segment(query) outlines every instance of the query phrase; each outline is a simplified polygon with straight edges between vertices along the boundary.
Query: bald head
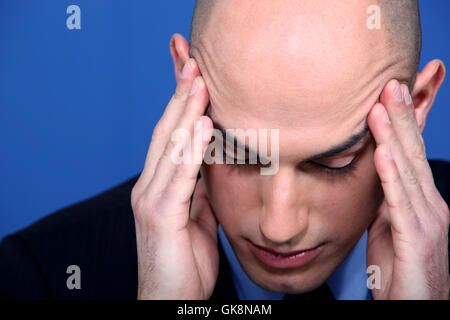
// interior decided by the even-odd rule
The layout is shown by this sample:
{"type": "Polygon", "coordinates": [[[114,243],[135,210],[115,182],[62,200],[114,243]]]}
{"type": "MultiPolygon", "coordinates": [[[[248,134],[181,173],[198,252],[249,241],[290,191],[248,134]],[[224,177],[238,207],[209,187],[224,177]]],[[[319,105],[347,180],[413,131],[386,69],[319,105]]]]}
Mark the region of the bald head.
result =
{"type": "MultiPolygon", "coordinates": [[[[414,82],[420,59],[421,45],[421,27],[418,0],[375,0],[381,9],[381,22],[388,48],[394,51],[401,51],[405,59],[407,59],[411,77],[408,82],[411,88],[414,82]]],[[[223,6],[219,6],[221,0],[197,0],[192,21],[190,39],[191,47],[196,45],[210,30],[218,27],[215,19],[223,13],[223,6]],[[215,8],[220,8],[216,12],[215,8]]],[[[350,19],[355,18],[355,15],[360,15],[367,19],[368,15],[365,10],[361,11],[361,6],[355,6],[354,14],[345,18],[350,19]]],[[[291,1],[292,6],[297,8],[310,1],[306,0],[291,1]]],[[[252,10],[246,13],[248,19],[251,19],[259,13],[252,10]]],[[[279,6],[275,0],[271,3],[275,11],[277,6],[279,6]]],[[[251,9],[254,6],[247,6],[251,9]]],[[[230,0],[225,1],[231,2],[230,0]]]]}
{"type": "MultiPolygon", "coordinates": [[[[372,13],[366,9],[374,4],[374,0],[348,0],[344,1],[326,0],[285,0],[281,1],[267,0],[199,0],[196,7],[191,33],[190,56],[196,59],[210,95],[212,114],[222,118],[225,126],[264,128],[278,127],[295,129],[304,128],[310,135],[315,130],[334,130],[338,125],[344,130],[357,130],[378,98],[384,85],[391,79],[396,79],[412,88],[416,76],[420,45],[420,29],[417,2],[405,0],[389,1],[378,0],[380,5],[380,29],[368,28],[368,22],[372,13]]],[[[325,135],[316,131],[316,135],[325,135]]]]}

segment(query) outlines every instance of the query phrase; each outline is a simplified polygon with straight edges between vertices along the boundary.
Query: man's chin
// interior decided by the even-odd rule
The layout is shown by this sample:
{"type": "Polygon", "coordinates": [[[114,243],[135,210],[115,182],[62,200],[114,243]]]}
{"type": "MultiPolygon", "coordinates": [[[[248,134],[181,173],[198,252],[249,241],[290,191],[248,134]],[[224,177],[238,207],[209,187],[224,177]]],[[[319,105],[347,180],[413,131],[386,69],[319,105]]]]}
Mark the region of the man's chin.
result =
{"type": "Polygon", "coordinates": [[[246,265],[244,262],[243,267],[248,276],[255,284],[264,289],[273,292],[296,294],[308,292],[317,288],[326,281],[332,272],[333,268],[328,271],[324,268],[323,264],[321,265],[312,264],[309,268],[275,270],[271,268],[265,268],[258,264],[252,264],[246,265]]]}
{"type": "Polygon", "coordinates": [[[275,277],[264,279],[260,278],[258,279],[250,277],[258,286],[264,289],[272,292],[276,292],[290,294],[298,294],[311,291],[319,287],[327,279],[320,280],[316,278],[305,279],[297,277],[285,277],[281,278],[279,277],[275,277]]]}

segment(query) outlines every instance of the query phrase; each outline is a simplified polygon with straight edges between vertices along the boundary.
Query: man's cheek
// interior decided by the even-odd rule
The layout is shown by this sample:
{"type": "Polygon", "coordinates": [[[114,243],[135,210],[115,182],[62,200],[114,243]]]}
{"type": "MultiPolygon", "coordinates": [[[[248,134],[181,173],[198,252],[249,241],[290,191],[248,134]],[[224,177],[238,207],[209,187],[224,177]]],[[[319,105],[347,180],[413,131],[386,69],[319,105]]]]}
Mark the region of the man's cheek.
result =
{"type": "MultiPolygon", "coordinates": [[[[232,168],[217,164],[206,166],[203,171],[206,177],[205,182],[211,206],[220,222],[232,219],[234,217],[240,213],[249,210],[248,205],[251,201],[252,195],[247,192],[244,192],[245,188],[242,188],[243,184],[249,184],[249,182],[238,176],[229,174],[229,169],[233,169],[232,168]]],[[[249,185],[247,190],[254,190],[249,185]]]]}
{"type": "Polygon", "coordinates": [[[330,184],[326,187],[320,188],[321,190],[314,194],[315,209],[323,219],[323,223],[329,224],[332,223],[334,231],[340,235],[346,234],[349,237],[355,237],[361,234],[368,226],[375,216],[378,205],[381,201],[380,190],[378,182],[376,178],[370,171],[366,171],[368,175],[354,178],[351,183],[337,187],[330,184]]]}
{"type": "Polygon", "coordinates": [[[383,200],[384,196],[382,188],[373,160],[373,156],[375,148],[375,145],[370,145],[369,150],[366,154],[362,166],[361,170],[362,174],[359,178],[359,184],[360,194],[356,189],[355,195],[359,197],[358,202],[361,208],[361,211],[365,213],[369,223],[373,220],[377,211],[383,200]]]}

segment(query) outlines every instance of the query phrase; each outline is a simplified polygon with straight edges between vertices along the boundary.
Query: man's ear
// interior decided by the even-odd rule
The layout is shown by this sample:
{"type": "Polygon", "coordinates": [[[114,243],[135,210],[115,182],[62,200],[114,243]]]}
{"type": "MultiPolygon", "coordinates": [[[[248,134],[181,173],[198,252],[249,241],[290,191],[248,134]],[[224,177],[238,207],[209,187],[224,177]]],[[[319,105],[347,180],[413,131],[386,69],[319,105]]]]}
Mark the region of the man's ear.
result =
{"type": "Polygon", "coordinates": [[[446,70],[442,60],[433,60],[427,64],[421,72],[417,74],[416,80],[411,94],[413,99],[416,118],[418,124],[421,132],[423,132],[425,125],[427,116],[432,106],[437,93],[445,77],[446,70]]]}
{"type": "Polygon", "coordinates": [[[186,39],[180,34],[174,34],[170,41],[170,50],[174,64],[174,66],[176,81],[178,82],[181,72],[186,61],[189,57],[189,45],[186,39]]]}

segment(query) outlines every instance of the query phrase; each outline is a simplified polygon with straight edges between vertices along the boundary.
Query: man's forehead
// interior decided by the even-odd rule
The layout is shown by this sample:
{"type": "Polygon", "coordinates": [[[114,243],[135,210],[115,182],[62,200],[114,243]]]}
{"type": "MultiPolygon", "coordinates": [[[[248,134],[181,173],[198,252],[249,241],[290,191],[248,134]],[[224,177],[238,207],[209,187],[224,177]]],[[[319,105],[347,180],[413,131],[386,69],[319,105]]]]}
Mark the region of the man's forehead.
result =
{"type": "MultiPolygon", "coordinates": [[[[339,126],[331,130],[326,127],[322,128],[275,128],[279,133],[279,140],[277,141],[280,151],[280,156],[284,158],[291,158],[295,161],[301,158],[306,161],[310,161],[337,155],[344,152],[364,140],[370,133],[365,116],[361,121],[351,124],[339,126]]],[[[220,131],[222,137],[232,143],[235,138],[238,147],[249,151],[249,137],[246,135],[251,131],[260,133],[259,129],[266,129],[257,125],[253,128],[248,126],[240,127],[235,123],[228,126],[223,125],[221,118],[214,115],[210,104],[206,110],[205,114],[211,118],[214,128],[220,131]],[[236,138],[229,133],[233,131],[228,129],[241,129],[245,134],[236,138]]],[[[270,132],[274,127],[268,130],[268,135],[257,136],[259,140],[270,136],[270,132]]],[[[250,148],[250,152],[257,153],[257,151],[250,148]]],[[[268,142],[269,146],[272,142],[269,138],[268,142]]]]}
{"type": "Polygon", "coordinates": [[[274,91],[270,94],[254,98],[252,94],[233,95],[223,94],[223,90],[218,94],[210,94],[210,100],[209,113],[226,128],[282,128],[290,132],[300,132],[309,131],[316,134],[322,130],[335,130],[339,127],[345,127],[356,131],[363,127],[362,123],[370,110],[379,98],[384,82],[383,78],[376,78],[365,86],[357,93],[343,98],[339,96],[333,97],[330,93],[324,92],[311,99],[302,92],[298,92],[289,99],[285,96],[283,90],[274,91]]]}
{"type": "Polygon", "coordinates": [[[252,83],[265,82],[268,76],[277,79],[280,74],[289,83],[296,84],[298,88],[312,80],[308,75],[314,75],[316,82],[325,84],[327,79],[332,80],[333,76],[341,74],[341,83],[345,80],[342,74],[360,72],[365,66],[365,60],[383,46],[383,32],[370,32],[365,25],[367,17],[366,6],[357,4],[365,1],[352,1],[337,5],[335,1],[299,1],[300,5],[293,1],[264,1],[220,1],[204,35],[201,40],[210,44],[210,56],[230,77],[229,81],[236,81],[239,85],[250,80],[245,75],[251,76],[252,83]],[[302,78],[288,79],[296,74],[302,74],[302,78]],[[377,41],[377,46],[373,47],[373,41],[377,41]],[[234,80],[234,73],[240,73],[234,80]]]}
{"type": "Polygon", "coordinates": [[[214,41],[207,38],[192,49],[193,57],[198,61],[200,70],[205,80],[213,107],[221,117],[229,119],[241,117],[241,112],[253,119],[259,118],[275,125],[288,127],[312,125],[314,123],[338,121],[348,118],[355,109],[361,107],[372,93],[378,89],[382,80],[381,73],[388,69],[392,62],[380,55],[369,56],[373,53],[367,45],[354,46],[358,39],[348,37],[345,43],[329,39],[329,45],[325,45],[326,39],[311,39],[304,43],[294,35],[286,41],[278,44],[268,35],[257,35],[267,40],[243,40],[240,34],[234,35],[230,33],[224,39],[222,34],[214,41]],[[371,54],[362,54],[365,49],[371,54]]]}
{"type": "Polygon", "coordinates": [[[245,8],[251,1],[234,1],[231,5],[243,6],[243,10],[223,15],[221,19],[211,19],[209,33],[192,49],[193,57],[197,59],[210,94],[213,116],[226,128],[280,128],[290,144],[295,140],[313,143],[320,146],[328,146],[362,130],[367,113],[376,101],[384,85],[394,74],[395,57],[383,54],[384,41],[379,41],[377,46],[372,46],[375,40],[384,36],[370,32],[365,26],[366,11],[362,10],[359,17],[352,16],[342,20],[342,15],[348,12],[348,5],[340,3],[329,8],[320,6],[317,1],[305,1],[306,19],[282,20],[283,14],[289,13],[289,4],[280,4],[277,13],[272,12],[268,21],[260,18],[271,12],[267,8],[274,6],[272,1],[255,2],[254,12],[260,13],[253,19],[244,15],[245,8]],[[211,28],[217,22],[217,28],[211,28]]]}

